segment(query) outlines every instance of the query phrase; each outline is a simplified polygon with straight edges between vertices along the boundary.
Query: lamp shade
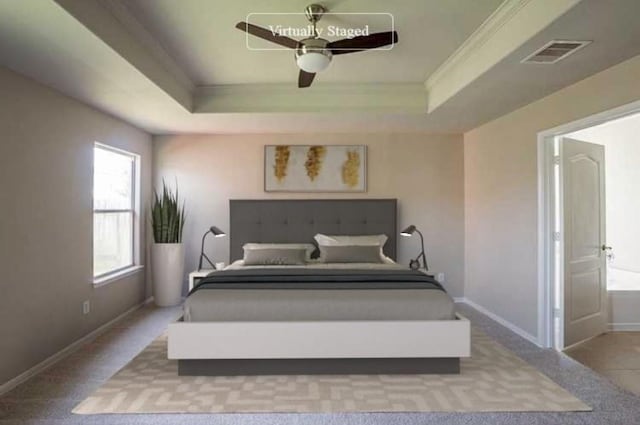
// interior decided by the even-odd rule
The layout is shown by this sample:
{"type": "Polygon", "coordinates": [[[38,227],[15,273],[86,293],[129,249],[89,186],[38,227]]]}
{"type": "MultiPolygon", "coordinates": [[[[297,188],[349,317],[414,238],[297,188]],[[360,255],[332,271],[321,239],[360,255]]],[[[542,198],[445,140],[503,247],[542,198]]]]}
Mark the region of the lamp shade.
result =
{"type": "Polygon", "coordinates": [[[215,237],[222,237],[226,235],[226,233],[220,229],[215,226],[211,226],[209,230],[214,236],[215,237]]]}
{"type": "Polygon", "coordinates": [[[411,236],[416,230],[416,226],[414,225],[410,225],[401,232],[401,235],[404,236],[411,236]]]}
{"type": "Polygon", "coordinates": [[[227,234],[216,226],[211,226],[204,234],[202,238],[201,251],[198,267],[198,270],[202,270],[203,264],[203,260],[205,260],[211,265],[213,269],[217,269],[215,265],[204,252],[205,244],[205,239],[209,233],[213,234],[215,238],[223,237],[227,234]]]}
{"type": "Polygon", "coordinates": [[[302,55],[298,56],[296,61],[299,68],[309,73],[316,73],[326,69],[329,65],[331,58],[324,54],[319,52],[309,52],[302,55]]]}

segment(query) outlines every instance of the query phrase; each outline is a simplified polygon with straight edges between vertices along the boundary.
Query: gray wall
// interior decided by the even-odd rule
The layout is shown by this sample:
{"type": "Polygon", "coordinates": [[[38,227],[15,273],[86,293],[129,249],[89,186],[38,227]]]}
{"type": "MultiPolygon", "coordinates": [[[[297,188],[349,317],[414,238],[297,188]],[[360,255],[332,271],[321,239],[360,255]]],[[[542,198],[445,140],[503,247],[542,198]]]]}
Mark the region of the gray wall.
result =
{"type": "Polygon", "coordinates": [[[640,56],[637,56],[473,130],[464,134],[465,188],[465,251],[465,296],[533,336],[538,336],[538,203],[537,138],[538,132],[626,104],[640,99],[640,85],[637,80],[640,73],[640,56]]]}
{"type": "MultiPolygon", "coordinates": [[[[463,237],[464,213],[463,178],[463,144],[461,135],[396,134],[290,134],[246,135],[159,136],[154,138],[154,180],[158,185],[163,177],[172,184],[177,177],[181,194],[187,198],[187,220],[184,237],[187,255],[186,268],[196,269],[202,233],[213,224],[227,231],[229,224],[228,199],[249,198],[253,199],[272,198],[398,198],[398,227],[416,224],[424,233],[428,258],[431,268],[446,273],[446,288],[454,296],[462,296],[464,278],[463,269],[464,242],[463,237]],[[364,144],[368,146],[368,193],[265,193],[263,189],[264,146],[268,144],[364,144]]],[[[418,253],[419,238],[398,238],[398,260],[405,264],[418,253]]],[[[217,261],[229,261],[229,240],[208,238],[207,252],[217,261]]]]}
{"type": "Polygon", "coordinates": [[[142,200],[149,199],[151,176],[151,137],[146,133],[0,67],[0,298],[0,385],[20,374],[145,299],[147,293],[144,271],[96,289],[92,284],[92,149],[94,140],[139,153],[142,158],[142,200]],[[83,300],[91,300],[92,310],[89,315],[82,315],[83,300]]]}

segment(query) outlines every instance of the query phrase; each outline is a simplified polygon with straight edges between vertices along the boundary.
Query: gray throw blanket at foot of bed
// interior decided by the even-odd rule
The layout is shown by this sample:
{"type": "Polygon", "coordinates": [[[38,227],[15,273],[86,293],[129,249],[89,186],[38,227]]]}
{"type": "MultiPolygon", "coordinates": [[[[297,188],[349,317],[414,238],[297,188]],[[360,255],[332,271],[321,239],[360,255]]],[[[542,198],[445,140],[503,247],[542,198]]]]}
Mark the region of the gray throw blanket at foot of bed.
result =
{"type": "Polygon", "coordinates": [[[192,290],[189,295],[200,290],[223,289],[328,289],[336,290],[345,289],[353,290],[392,289],[420,289],[445,291],[444,289],[434,278],[419,271],[411,270],[394,270],[334,269],[324,270],[317,269],[253,268],[244,270],[232,270],[216,271],[200,281],[192,290]]]}

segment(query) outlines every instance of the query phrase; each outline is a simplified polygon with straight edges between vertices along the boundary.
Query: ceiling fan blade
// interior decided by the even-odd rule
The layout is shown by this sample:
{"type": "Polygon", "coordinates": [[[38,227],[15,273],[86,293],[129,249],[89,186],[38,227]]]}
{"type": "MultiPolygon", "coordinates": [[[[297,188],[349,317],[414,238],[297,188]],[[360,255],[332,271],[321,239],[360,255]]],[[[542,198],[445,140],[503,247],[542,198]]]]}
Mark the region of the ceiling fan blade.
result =
{"type": "Polygon", "coordinates": [[[312,83],[316,74],[314,73],[309,73],[303,70],[300,70],[298,81],[298,87],[300,88],[304,88],[309,87],[312,83]]]}
{"type": "Polygon", "coordinates": [[[335,55],[351,53],[372,49],[396,43],[398,42],[398,36],[396,31],[392,31],[388,32],[375,33],[365,36],[360,36],[349,39],[340,40],[328,43],[327,46],[331,51],[335,55]]]}
{"type": "Polygon", "coordinates": [[[293,49],[297,48],[298,44],[300,44],[296,40],[280,35],[269,30],[246,22],[239,22],[235,27],[250,34],[263,39],[280,45],[286,47],[293,49]]]}

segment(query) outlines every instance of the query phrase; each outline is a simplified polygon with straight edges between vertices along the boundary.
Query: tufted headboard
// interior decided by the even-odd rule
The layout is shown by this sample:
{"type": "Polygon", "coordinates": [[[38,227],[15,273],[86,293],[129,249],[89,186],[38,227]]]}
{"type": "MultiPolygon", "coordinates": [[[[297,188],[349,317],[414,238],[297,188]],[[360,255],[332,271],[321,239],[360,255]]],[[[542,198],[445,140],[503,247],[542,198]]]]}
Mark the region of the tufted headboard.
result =
{"type": "Polygon", "coordinates": [[[243,257],[243,245],[248,242],[299,243],[314,243],[313,237],[318,233],[341,235],[385,234],[389,237],[384,249],[385,255],[396,260],[397,210],[397,199],[357,199],[355,200],[230,200],[230,258],[232,262],[243,257]]]}

